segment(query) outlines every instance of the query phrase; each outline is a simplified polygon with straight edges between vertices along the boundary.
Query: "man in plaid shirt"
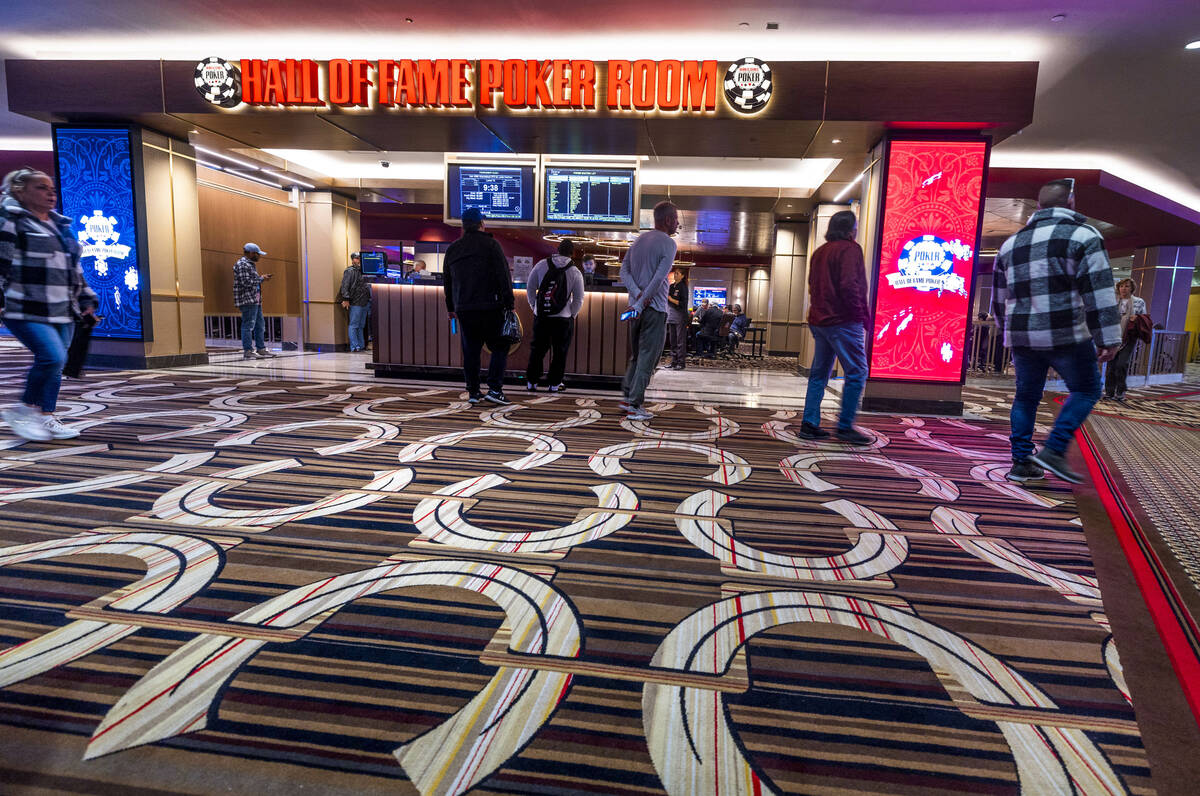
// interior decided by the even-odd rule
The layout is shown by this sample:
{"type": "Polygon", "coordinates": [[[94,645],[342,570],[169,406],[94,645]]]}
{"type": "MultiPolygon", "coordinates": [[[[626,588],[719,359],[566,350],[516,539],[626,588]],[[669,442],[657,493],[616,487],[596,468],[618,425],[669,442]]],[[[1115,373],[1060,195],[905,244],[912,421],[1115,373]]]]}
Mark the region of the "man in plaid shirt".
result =
{"type": "Polygon", "coordinates": [[[261,304],[261,283],[271,278],[271,274],[258,274],[256,264],[260,257],[266,254],[256,243],[245,243],[242,257],[235,264],[233,270],[233,286],[234,300],[242,315],[243,359],[269,358],[275,356],[266,348],[264,339],[265,325],[261,304]],[[256,344],[256,349],[252,348],[252,344],[256,344]]]}
{"type": "Polygon", "coordinates": [[[1001,246],[994,266],[993,314],[1003,330],[1005,346],[1011,347],[1016,378],[1016,390],[1011,411],[1011,442],[1013,465],[1007,477],[1014,482],[1042,478],[1044,468],[1075,484],[1083,478],[1066,464],[1066,450],[1075,431],[1081,426],[1102,393],[1098,363],[1112,360],[1121,342],[1120,318],[1112,273],[1100,233],[1074,210],[1074,180],[1055,180],[1043,186],[1038,195],[1039,208],[1024,227],[1001,246]],[[1041,450],[1034,454],[1032,437],[1049,367],[1065,380],[1069,393],[1041,450]]]}

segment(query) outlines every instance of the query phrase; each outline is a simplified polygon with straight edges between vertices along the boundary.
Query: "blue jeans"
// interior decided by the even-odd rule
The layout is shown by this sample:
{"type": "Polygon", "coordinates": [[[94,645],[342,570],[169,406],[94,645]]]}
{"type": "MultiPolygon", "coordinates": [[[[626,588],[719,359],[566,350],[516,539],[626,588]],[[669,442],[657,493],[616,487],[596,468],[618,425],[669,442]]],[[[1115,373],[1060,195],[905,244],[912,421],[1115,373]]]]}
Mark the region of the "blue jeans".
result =
{"type": "Polygon", "coordinates": [[[1091,341],[1047,350],[1015,347],[1011,350],[1016,379],[1016,392],[1010,413],[1012,458],[1015,462],[1032,456],[1034,451],[1032,439],[1038,407],[1042,400],[1048,368],[1053,367],[1066,383],[1069,393],[1045,442],[1045,447],[1064,455],[1075,432],[1084,422],[1101,395],[1101,384],[1096,349],[1091,341]]]}
{"type": "Polygon", "coordinates": [[[803,418],[803,422],[816,426],[820,425],[820,409],[826,386],[834,365],[835,359],[841,363],[845,376],[840,413],[837,426],[840,431],[852,429],[867,376],[864,330],[863,323],[854,322],[829,326],[810,326],[815,345],[813,362],[809,377],[803,418]]]}
{"type": "Polygon", "coordinates": [[[364,329],[366,324],[368,311],[368,305],[359,306],[351,305],[349,309],[348,331],[351,351],[357,351],[365,349],[364,334],[364,329]]]}
{"type": "Polygon", "coordinates": [[[261,304],[248,304],[239,306],[242,316],[242,324],[241,328],[243,349],[247,352],[252,351],[252,335],[256,350],[265,350],[264,334],[265,324],[261,304]]]}
{"type": "Polygon", "coordinates": [[[73,323],[53,323],[12,319],[6,319],[5,324],[12,334],[34,354],[34,362],[27,375],[26,388],[21,399],[26,405],[39,406],[45,412],[54,412],[61,383],[63,368],[67,359],[67,353],[75,328],[73,323]]]}

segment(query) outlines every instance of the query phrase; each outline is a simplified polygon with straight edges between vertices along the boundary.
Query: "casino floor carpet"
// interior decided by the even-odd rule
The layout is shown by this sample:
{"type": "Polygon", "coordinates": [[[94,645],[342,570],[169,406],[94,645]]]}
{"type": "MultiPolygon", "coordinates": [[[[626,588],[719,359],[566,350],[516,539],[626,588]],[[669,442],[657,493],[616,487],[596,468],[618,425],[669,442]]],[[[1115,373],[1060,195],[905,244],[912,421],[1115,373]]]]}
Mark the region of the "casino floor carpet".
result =
{"type": "MultiPolygon", "coordinates": [[[[801,440],[795,412],[662,403],[649,423],[628,422],[604,396],[544,396],[502,408],[467,405],[458,390],[392,382],[287,382],[180,371],[106,374],[68,385],[60,409],[84,434],[68,443],[25,443],[0,435],[0,779],[5,793],[420,793],[424,794],[1187,793],[1183,760],[1157,762],[1150,734],[1174,733],[1141,705],[1142,694],[1170,690],[1121,664],[1127,638],[1109,613],[1134,598],[1103,574],[1123,560],[1090,498],[1053,479],[1022,487],[1007,482],[1004,423],[865,415],[866,448],[801,440]]],[[[1166,660],[1152,633],[1127,633],[1138,659],[1166,660]]],[[[3,383],[12,386],[22,362],[6,354],[3,383]]]]}

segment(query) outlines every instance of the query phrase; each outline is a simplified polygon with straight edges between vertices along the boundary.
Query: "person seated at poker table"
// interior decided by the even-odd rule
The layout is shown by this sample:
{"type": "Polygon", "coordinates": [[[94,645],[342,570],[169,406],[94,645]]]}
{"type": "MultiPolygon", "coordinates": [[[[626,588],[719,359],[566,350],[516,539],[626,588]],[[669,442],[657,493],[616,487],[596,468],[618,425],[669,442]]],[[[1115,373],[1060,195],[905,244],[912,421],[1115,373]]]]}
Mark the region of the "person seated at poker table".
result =
{"type": "Polygon", "coordinates": [[[724,317],[724,313],[722,309],[706,300],[702,300],[701,306],[696,315],[699,325],[697,336],[699,344],[699,352],[701,356],[711,357],[715,354],[716,342],[720,337],[720,330],[724,317]]]}

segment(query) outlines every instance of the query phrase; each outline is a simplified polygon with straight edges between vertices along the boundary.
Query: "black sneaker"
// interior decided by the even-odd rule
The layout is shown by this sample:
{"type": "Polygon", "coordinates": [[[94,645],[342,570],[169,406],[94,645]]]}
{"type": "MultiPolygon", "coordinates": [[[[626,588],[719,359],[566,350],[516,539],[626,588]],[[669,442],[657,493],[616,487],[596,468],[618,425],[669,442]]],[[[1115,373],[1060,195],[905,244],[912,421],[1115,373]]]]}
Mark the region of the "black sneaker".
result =
{"type": "Polygon", "coordinates": [[[1007,480],[1020,483],[1032,480],[1036,480],[1044,478],[1044,472],[1043,468],[1035,463],[1030,459],[1026,458],[1019,461],[1014,461],[1012,467],[1006,476],[1007,480]]]}
{"type": "Polygon", "coordinates": [[[1064,455],[1046,447],[1044,447],[1031,457],[1031,461],[1067,481],[1078,484],[1083,482],[1084,477],[1069,467],[1064,455]]]}
{"type": "Polygon", "coordinates": [[[838,429],[835,436],[842,441],[855,446],[863,446],[871,444],[872,438],[864,434],[853,428],[847,429],[838,429]]]}
{"type": "Polygon", "coordinates": [[[468,403],[474,405],[480,403],[484,397],[482,393],[474,392],[476,393],[470,393],[467,399],[468,403]]]}
{"type": "Polygon", "coordinates": [[[500,405],[508,405],[512,402],[500,391],[494,390],[490,390],[483,398],[492,403],[500,405]]]}
{"type": "Polygon", "coordinates": [[[827,438],[831,435],[829,431],[820,428],[820,427],[807,422],[802,422],[800,429],[798,433],[801,438],[810,440],[827,438]]]}
{"type": "Polygon", "coordinates": [[[549,386],[548,389],[550,393],[560,393],[566,391],[565,384],[560,383],[558,384],[549,386]]]}

